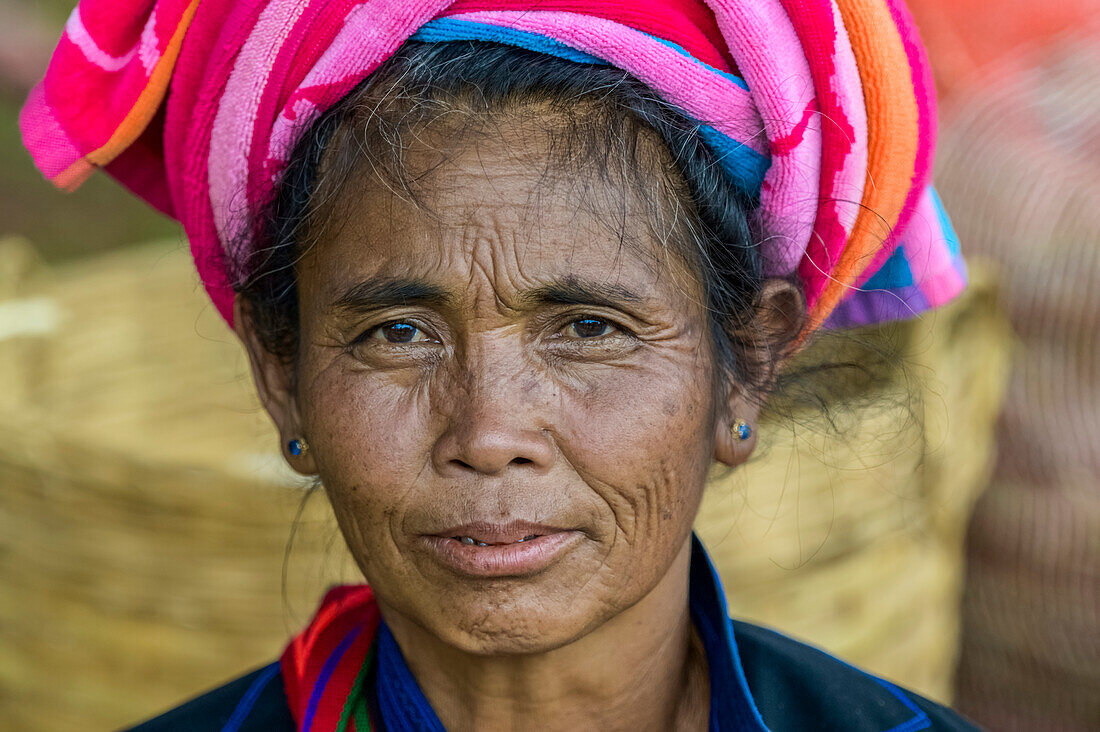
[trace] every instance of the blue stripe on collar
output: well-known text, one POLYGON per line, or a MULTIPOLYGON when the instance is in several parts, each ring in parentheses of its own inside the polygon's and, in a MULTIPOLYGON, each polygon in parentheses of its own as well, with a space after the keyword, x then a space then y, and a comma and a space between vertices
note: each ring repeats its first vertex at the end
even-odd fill
POLYGON ((703 643, 709 669, 711 697, 709 732, 728 732, 732 730, 758 731, 767 732, 767 728, 751 694, 742 666, 730 623, 725 596, 716 570, 697 536, 693 534, 689 599, 690 609, 693 623, 703 643))
POLYGON ((393 636, 386 623, 381 621, 376 638, 378 666, 376 688, 379 710, 385 729, 389 732, 447 732, 444 728, 409 669, 393 636))
POLYGON ((222 728, 220 732, 239 732, 265 688, 281 671, 280 665, 277 661, 261 671, 256 677, 238 703, 232 714, 222 728))

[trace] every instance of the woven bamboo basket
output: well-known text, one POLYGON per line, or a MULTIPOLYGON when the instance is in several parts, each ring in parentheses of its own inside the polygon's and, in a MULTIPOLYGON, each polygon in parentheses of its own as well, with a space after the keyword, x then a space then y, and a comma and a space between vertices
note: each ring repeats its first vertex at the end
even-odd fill
MULTIPOLYGON (((281 463, 273 430, 257 402, 243 352, 206 300, 182 245, 152 245, 53 270, 40 267, 30 246, 9 240, 0 244, 0 463, 0 701, 4 727, 21 730, 118 727, 165 709, 189 695, 276 657, 289 635, 304 623, 327 585, 357 578, 323 497, 304 502, 304 484, 281 463)), ((760 425, 768 448, 752 465, 729 476, 715 476, 698 526, 724 574, 734 613, 790 632, 939 698, 945 697, 955 645, 961 528, 988 465, 990 428, 1001 389, 1005 338, 987 287, 980 282, 962 302, 932 318, 871 335, 894 343, 915 368, 870 390, 863 384, 835 435, 815 424, 811 409, 760 425), (876 388, 897 394, 899 388, 922 395, 903 416, 877 405, 876 388)))

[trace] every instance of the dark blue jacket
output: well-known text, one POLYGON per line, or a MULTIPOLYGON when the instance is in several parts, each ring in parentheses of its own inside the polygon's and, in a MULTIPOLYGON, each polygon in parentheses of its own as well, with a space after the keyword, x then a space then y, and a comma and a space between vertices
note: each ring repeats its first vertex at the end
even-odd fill
MULTIPOLYGON (((973 730, 977 727, 948 709, 858 669, 818 649, 762 627, 728 619, 724 595, 717 574, 700 542, 696 539, 692 559, 690 601, 693 622, 706 650, 710 676, 711 700, 710 725, 711 732, 752 731, 916 732, 920 730, 973 730)), ((287 704, 277 663, 237 679, 135 729, 141 732, 181 731, 260 732, 292 732, 295 728, 287 704)), ((426 732, 442 728, 408 669, 384 624, 379 633, 377 667, 368 687, 372 717, 383 721, 388 732, 426 732)))

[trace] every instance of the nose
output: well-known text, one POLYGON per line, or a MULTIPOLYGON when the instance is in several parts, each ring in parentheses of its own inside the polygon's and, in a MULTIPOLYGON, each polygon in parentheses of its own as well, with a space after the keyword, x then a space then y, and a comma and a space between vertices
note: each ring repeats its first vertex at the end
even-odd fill
POLYGON ((449 389, 445 399, 451 402, 446 425, 433 450, 433 460, 437 469, 443 474, 465 474, 498 475, 511 468, 524 467, 541 472, 552 466, 556 450, 553 438, 539 419, 538 389, 530 386, 536 383, 527 377, 527 389, 520 385, 521 376, 516 371, 515 364, 501 364, 496 369, 483 362, 470 368, 458 389, 449 389))

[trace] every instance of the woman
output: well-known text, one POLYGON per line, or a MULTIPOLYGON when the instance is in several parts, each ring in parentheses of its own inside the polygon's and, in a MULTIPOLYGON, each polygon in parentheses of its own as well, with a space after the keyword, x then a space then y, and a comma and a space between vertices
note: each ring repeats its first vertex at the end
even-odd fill
POLYGON ((785 362, 819 327, 878 321, 939 305, 962 288, 961 264, 928 178, 934 121, 927 67, 904 7, 879 0, 572 2, 278 0, 86 2, 74 11, 50 69, 23 113, 24 138, 46 175, 71 188, 98 166, 183 223, 210 296, 246 346, 261 399, 278 428, 290 466, 322 483, 368 586, 335 588, 280 660, 145 725, 143 729, 834 729, 902 730, 971 728, 948 710, 775 633, 728 619, 718 578, 691 528, 713 460, 735 468, 752 454, 756 416, 785 362))

